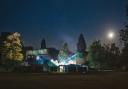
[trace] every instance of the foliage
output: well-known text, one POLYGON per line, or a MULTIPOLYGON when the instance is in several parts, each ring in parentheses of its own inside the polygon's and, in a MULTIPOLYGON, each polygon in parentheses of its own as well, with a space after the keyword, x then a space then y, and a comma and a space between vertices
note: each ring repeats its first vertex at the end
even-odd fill
POLYGON ((98 68, 102 65, 99 64, 102 64, 103 55, 101 54, 103 54, 102 49, 103 51, 100 41, 94 41, 90 47, 89 50, 89 59, 91 66, 96 67, 94 68, 98 68))
POLYGON ((44 38, 43 37, 41 44, 41 49, 46 49, 46 43, 44 38))
POLYGON ((22 61, 23 57, 22 50, 22 46, 21 37, 19 33, 15 32, 16 33, 12 33, 3 38, 2 39, 2 45, 0 49, 1 49, 1 52, 4 60, 11 60, 22 61))
POLYGON ((89 62, 90 66, 95 68, 98 69, 111 69, 117 67, 117 65, 119 62, 118 58, 119 58, 120 53, 119 48, 114 44, 116 43, 113 43, 109 45, 107 44, 101 45, 101 43, 98 39, 98 41, 94 41, 91 45, 89 49, 89 62))
POLYGON ((120 65, 123 66, 128 66, 128 25, 126 25, 124 29, 120 30, 120 39, 123 45, 121 56, 121 58, 120 65))
MULTIPOLYGON (((128 23, 126 24, 125 24, 124 28, 120 30, 120 42, 121 42, 123 46, 121 55, 120 66, 124 66, 128 68, 128 23)), ((126 16, 128 17, 128 4, 126 8, 126 14, 127 12, 126 16)))
POLYGON ((124 46, 128 45, 128 25, 126 25, 123 30, 122 28, 120 31, 120 40, 123 44, 124 46))
POLYGON ((105 50, 106 60, 106 64, 107 62, 108 67, 114 69, 112 68, 117 68, 119 63, 120 52, 119 47, 117 47, 115 43, 111 43, 110 45, 106 45, 104 46, 105 50))
POLYGON ((77 50, 80 51, 84 52, 86 49, 86 44, 83 34, 80 34, 79 39, 78 37, 77 50))
POLYGON ((69 55, 70 51, 69 53, 68 44, 66 43, 65 42, 62 48, 59 52, 59 53, 58 57, 59 61, 65 60, 69 55))

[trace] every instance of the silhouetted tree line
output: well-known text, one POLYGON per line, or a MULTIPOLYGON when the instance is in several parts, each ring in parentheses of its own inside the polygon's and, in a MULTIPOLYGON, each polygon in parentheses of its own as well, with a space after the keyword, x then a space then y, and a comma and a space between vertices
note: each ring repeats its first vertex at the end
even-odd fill
POLYGON ((96 69, 114 69, 120 67, 118 66, 120 62, 119 63, 120 59, 119 61, 120 57, 120 52, 119 47, 116 46, 115 43, 109 44, 103 44, 103 46, 99 40, 97 41, 95 41, 90 45, 89 50, 89 66, 96 69))
MULTIPOLYGON (((126 23, 124 27, 124 28, 119 31, 120 37, 120 39, 119 39, 122 46, 121 50, 120 51, 119 47, 117 47, 115 43, 107 44, 103 44, 103 46, 99 40, 97 41, 95 41, 90 45, 89 50, 89 66, 93 68, 100 69, 117 69, 128 70, 128 23, 126 23)), ((128 6, 126 8, 126 13, 127 11, 126 18, 127 16, 128 17, 128 6)), ((128 22, 128 18, 127 18, 127 20, 128 22)))
POLYGON ((128 4, 126 7, 126 15, 127 19, 126 17, 126 23, 123 29, 120 30, 120 42, 121 42, 123 47, 121 53, 121 58, 120 56, 121 60, 121 61, 120 65, 124 68, 122 69, 127 70, 128 68, 128 4))

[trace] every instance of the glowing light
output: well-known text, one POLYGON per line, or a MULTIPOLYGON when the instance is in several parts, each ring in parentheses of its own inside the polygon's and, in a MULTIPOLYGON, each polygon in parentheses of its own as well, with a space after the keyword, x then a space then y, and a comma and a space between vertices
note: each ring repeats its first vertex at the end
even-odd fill
POLYGON ((57 60, 54 61, 52 58, 51 62, 57 66, 59 66, 59 64, 57 60))
POLYGON ((47 49, 42 49, 38 50, 31 50, 27 51, 27 55, 39 55, 48 54, 48 53, 47 49))
POLYGON ((69 58, 64 59, 60 57, 61 59, 61 61, 59 62, 56 60, 51 60, 51 62, 57 66, 64 65, 76 64, 76 60, 77 54, 74 54, 74 55, 67 57, 69 58))
MULTIPOLYGON (((54 60, 52 59, 46 59, 44 60, 49 60, 49 63, 51 63, 55 65, 55 66, 68 65, 72 64, 76 64, 76 60, 77 60, 78 53, 71 55, 70 56, 66 58, 62 58, 61 61, 54 60)), ((36 56, 36 59, 38 62, 43 64, 44 58, 43 60, 40 56, 36 56)), ((61 57, 60 56, 60 58, 61 58, 61 57)))
POLYGON ((40 56, 38 56, 37 55, 36 60, 40 60, 40 56))
POLYGON ((109 39, 113 39, 115 35, 115 33, 111 31, 109 32, 108 32, 107 36, 109 39))
POLYGON ((64 66, 60 66, 60 72, 64 72, 64 66))

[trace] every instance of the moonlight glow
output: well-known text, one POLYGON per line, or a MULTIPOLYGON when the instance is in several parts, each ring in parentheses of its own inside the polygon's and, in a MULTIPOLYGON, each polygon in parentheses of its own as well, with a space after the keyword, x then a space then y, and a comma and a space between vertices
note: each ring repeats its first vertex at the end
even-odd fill
POLYGON ((113 39, 115 35, 114 32, 108 32, 107 36, 109 39, 113 39))

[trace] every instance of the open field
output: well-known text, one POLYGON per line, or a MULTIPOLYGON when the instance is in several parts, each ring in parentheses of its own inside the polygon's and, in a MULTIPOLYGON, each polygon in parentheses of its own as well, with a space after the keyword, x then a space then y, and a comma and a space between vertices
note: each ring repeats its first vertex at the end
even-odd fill
POLYGON ((101 72, 97 73, 93 73, 84 75, 78 74, 51 74, 33 73, 0 73, 0 89, 128 89, 128 72, 101 72))

